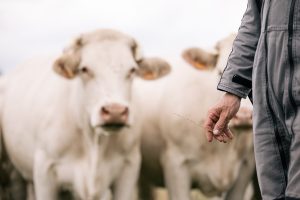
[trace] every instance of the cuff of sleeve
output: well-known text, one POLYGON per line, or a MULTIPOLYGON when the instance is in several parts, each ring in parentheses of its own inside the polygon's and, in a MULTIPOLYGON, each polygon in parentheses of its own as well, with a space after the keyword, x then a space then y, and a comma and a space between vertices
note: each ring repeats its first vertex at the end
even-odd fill
POLYGON ((235 95, 241 98, 247 98, 248 94, 250 93, 250 89, 243 89, 243 90, 236 88, 231 87, 222 83, 219 83, 217 87, 218 90, 227 92, 235 95))

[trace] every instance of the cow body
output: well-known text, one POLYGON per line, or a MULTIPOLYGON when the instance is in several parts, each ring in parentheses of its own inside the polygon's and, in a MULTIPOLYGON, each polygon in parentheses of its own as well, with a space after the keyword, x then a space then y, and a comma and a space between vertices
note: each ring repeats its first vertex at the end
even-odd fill
POLYGON ((1 124, 5 143, 9 156, 16 167, 27 181, 34 182, 36 199, 57 199, 59 190, 66 189, 72 190, 77 198, 90 200, 103 198, 113 185, 114 199, 131 199, 138 174, 140 160, 139 145, 138 124, 133 125, 134 119, 134 109, 130 102, 131 96, 131 87, 133 72, 132 68, 142 69, 137 63, 133 50, 136 46, 130 37, 112 30, 100 30, 80 37, 71 48, 66 50, 60 58, 45 58, 31 61, 17 68, 13 72, 6 76, 1 124))

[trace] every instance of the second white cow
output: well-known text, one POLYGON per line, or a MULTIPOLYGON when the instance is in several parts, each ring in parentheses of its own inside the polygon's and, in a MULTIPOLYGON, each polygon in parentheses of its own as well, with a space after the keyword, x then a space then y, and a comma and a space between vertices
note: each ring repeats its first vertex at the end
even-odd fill
MULTIPOLYGON (((190 199, 190 189, 193 187, 199 188, 206 196, 218 196, 230 190, 234 185, 239 176, 239 172, 245 161, 251 160, 249 168, 252 168, 248 177, 249 180, 253 172, 253 158, 252 147, 251 110, 249 115, 244 113, 237 116, 236 120, 242 120, 242 123, 236 123, 235 137, 231 143, 227 144, 222 144, 218 143, 208 144, 204 133, 203 122, 209 109, 219 98, 223 94, 215 89, 219 79, 218 74, 223 70, 213 66, 218 66, 217 61, 221 61, 221 56, 225 56, 226 60, 231 49, 232 40, 229 39, 228 45, 218 50, 218 54, 210 53, 204 51, 200 49, 190 49, 184 53, 184 57, 191 64, 197 68, 210 68, 214 71, 202 71, 196 70, 182 61, 178 60, 172 63, 173 69, 172 73, 165 79, 157 81, 151 85, 142 81, 136 85, 137 95, 140 99, 138 103, 142 116, 143 123, 142 134, 142 152, 143 158, 141 176, 142 193, 143 199, 151 199, 151 190, 147 186, 155 185, 167 187, 171 200, 186 200, 190 199)), ((248 179, 246 186, 250 183, 248 179)), ((234 193, 229 195, 236 196, 234 193)), ((239 196, 238 200, 243 199, 239 196)))

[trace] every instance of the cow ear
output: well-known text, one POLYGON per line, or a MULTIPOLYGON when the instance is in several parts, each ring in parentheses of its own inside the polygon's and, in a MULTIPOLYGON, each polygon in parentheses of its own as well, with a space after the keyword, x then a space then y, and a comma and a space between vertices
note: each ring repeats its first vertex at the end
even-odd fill
POLYGON ((183 59, 195 68, 199 70, 208 70, 214 68, 216 65, 218 55, 219 54, 215 53, 208 52, 200 48, 188 48, 190 49, 186 49, 182 54, 183 59))
POLYGON ((131 45, 133 56, 136 61, 137 62, 141 61, 143 57, 142 55, 142 51, 140 46, 134 39, 132 42, 132 47, 131 45))
POLYGON ((139 66, 137 72, 138 76, 146 80, 154 80, 162 77, 170 73, 171 69, 171 66, 164 60, 160 58, 144 58, 137 62, 139 66))
POLYGON ((53 68, 55 72, 64 77, 68 79, 73 79, 77 74, 79 62, 79 59, 74 55, 63 55, 57 59, 54 63, 53 68))
POLYGON ((54 71, 60 75, 66 78, 71 79, 75 77, 77 75, 79 63, 80 63, 80 49, 82 48, 83 44, 83 36, 79 36, 81 37, 76 38, 70 46, 66 48, 61 56, 54 62, 53 67, 54 71))
POLYGON ((139 44, 134 40, 132 40, 132 45, 131 47, 134 58, 138 65, 137 75, 146 80, 154 80, 162 77, 170 73, 171 69, 171 66, 164 60, 160 58, 152 57, 154 58, 145 58, 142 56, 142 52, 139 44))

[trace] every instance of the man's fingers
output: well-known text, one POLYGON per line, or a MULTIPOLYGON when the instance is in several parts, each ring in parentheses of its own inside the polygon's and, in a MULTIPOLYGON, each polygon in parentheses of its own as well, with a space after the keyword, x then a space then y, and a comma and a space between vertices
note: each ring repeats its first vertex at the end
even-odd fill
POLYGON ((207 128, 211 128, 209 129, 213 130, 216 122, 218 121, 219 117, 212 111, 210 112, 209 112, 206 120, 204 125, 206 129, 207 128))
POLYGON ((227 116, 228 116, 227 112, 220 112, 216 109, 213 110, 210 110, 208 113, 207 119, 204 125, 205 129, 206 136, 208 141, 211 142, 213 139, 214 138, 220 142, 222 142, 226 143, 231 139, 234 137, 228 128, 228 124, 229 120, 227 116), (220 117, 219 115, 220 113, 220 117))
POLYGON ((212 121, 208 121, 205 125, 205 132, 208 142, 211 142, 213 139, 213 131, 214 123, 212 121))
POLYGON ((234 136, 230 129, 227 127, 224 132, 224 133, 229 139, 233 139, 234 136))
POLYGON ((207 120, 205 124, 206 134, 209 141, 212 141, 213 138, 221 142, 227 142, 227 138, 228 140, 233 138, 233 134, 231 132, 228 128, 228 123, 229 121, 239 109, 241 98, 229 93, 226 93, 223 97, 220 101, 218 101, 220 102, 210 109, 207 116, 207 120))
POLYGON ((211 118, 211 121, 215 123, 219 120, 219 115, 215 112, 217 111, 210 111, 208 117, 210 120, 211 118))
POLYGON ((224 133, 224 132, 227 127, 229 121, 226 113, 222 113, 219 119, 215 125, 213 130, 213 134, 215 135, 219 135, 223 133, 224 133))
POLYGON ((219 135, 212 134, 212 137, 219 141, 220 142, 227 143, 231 140, 233 139, 233 135, 229 128, 225 128, 225 131, 218 134, 219 135))
POLYGON ((206 137, 208 142, 212 142, 213 138, 213 133, 208 131, 205 131, 206 137))
POLYGON ((213 112, 209 112, 207 119, 204 125, 205 129, 205 133, 208 141, 211 142, 213 139, 213 130, 215 126, 215 124, 218 120, 218 116, 213 112))
POLYGON ((230 141, 232 139, 228 138, 228 137, 225 133, 221 136, 223 136, 223 142, 226 143, 230 141))
POLYGON ((214 138, 220 142, 224 142, 224 138, 223 135, 214 135, 214 138))

